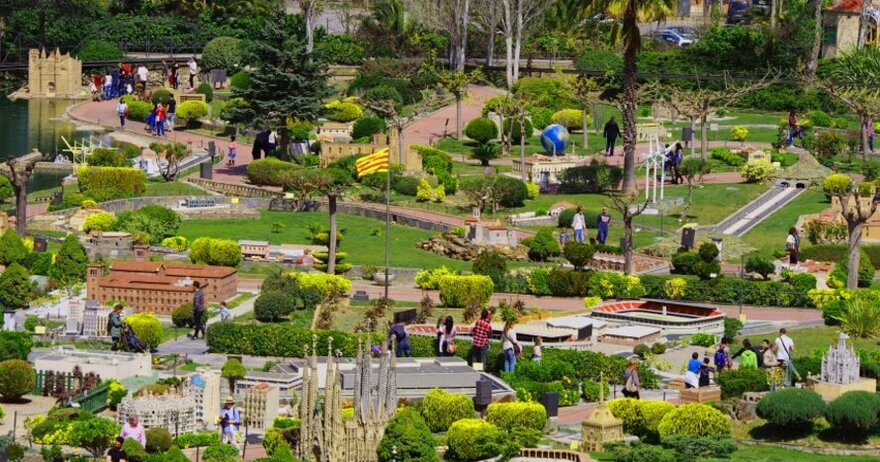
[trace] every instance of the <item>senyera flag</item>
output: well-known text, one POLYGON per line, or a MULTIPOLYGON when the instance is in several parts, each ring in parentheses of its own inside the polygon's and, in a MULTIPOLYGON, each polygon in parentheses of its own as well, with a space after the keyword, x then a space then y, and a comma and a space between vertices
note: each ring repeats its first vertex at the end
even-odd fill
POLYGON ((390 156, 388 148, 384 148, 376 152, 361 158, 356 161, 356 166, 358 177, 361 177, 368 174, 382 172, 387 172, 389 168, 390 156))

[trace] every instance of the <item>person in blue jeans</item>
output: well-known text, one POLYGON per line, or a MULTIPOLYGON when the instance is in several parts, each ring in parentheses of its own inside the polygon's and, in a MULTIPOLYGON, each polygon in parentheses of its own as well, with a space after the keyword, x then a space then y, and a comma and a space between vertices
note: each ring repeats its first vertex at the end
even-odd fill
POLYGON ((411 350, 407 332, 405 326, 402 322, 392 323, 389 321, 390 328, 389 335, 389 339, 393 338, 397 341, 396 357, 411 357, 411 350))
POLYGON ((503 372, 514 372, 515 370, 517 358, 521 351, 521 346, 517 339, 517 335, 514 329, 514 322, 506 320, 502 334, 502 346, 504 353, 504 357, 503 372))
POLYGON ((597 240, 600 244, 604 245, 607 239, 611 220, 611 216, 608 212, 608 207, 603 205, 602 211, 597 217, 597 240))
POLYGON ((575 241, 579 243, 583 243, 585 239, 585 234, 586 224, 584 215, 582 207, 578 206, 572 220, 572 229, 573 227, 575 241))

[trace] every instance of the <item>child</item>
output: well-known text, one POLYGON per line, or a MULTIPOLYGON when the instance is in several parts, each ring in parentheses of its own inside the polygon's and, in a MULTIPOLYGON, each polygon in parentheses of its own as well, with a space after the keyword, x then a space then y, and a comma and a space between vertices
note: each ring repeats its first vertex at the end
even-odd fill
POLYGON ((229 159, 226 166, 235 166, 236 148, 237 148, 236 143, 236 136, 232 135, 230 138, 231 140, 228 147, 228 155, 229 159))
POLYGON ((561 248, 564 249, 569 239, 569 235, 567 229, 568 228, 563 228, 559 236, 559 243, 561 248))
POLYGON ((700 369, 699 374, 699 387, 706 387, 710 385, 710 374, 716 370, 714 367, 710 366, 710 361, 708 357, 703 358, 703 364, 700 369))
POLYGON ((231 313, 229 310, 225 301, 221 301, 220 304, 219 313, 221 321, 230 321, 231 319, 231 313))
POLYGON ((533 351, 533 355, 532 360, 536 362, 540 362, 542 358, 542 347, 543 341, 541 337, 536 337, 534 341, 533 351))

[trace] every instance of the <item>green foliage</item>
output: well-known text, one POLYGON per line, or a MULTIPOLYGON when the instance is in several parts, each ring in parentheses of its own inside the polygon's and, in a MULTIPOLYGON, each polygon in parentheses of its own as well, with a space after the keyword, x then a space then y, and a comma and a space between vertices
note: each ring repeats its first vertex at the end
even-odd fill
POLYGON ((730 340, 734 339, 738 335, 740 331, 744 326, 743 322, 736 318, 725 317, 724 322, 724 336, 730 340))
POLYGON ((722 398, 740 398, 744 392, 761 392, 769 390, 766 373, 763 369, 744 368, 733 370, 725 370, 716 375, 715 380, 717 384, 721 387, 722 398))
POLYGON ((0 396, 7 400, 15 400, 32 391, 35 383, 35 373, 33 368, 27 361, 19 359, 9 359, 4 361, 0 362, 0 396))
POLYGON ((346 123, 351 122, 359 118, 363 112, 363 107, 352 101, 343 101, 337 100, 326 105, 326 108, 331 111, 327 119, 337 122, 346 123))
POLYGON ((489 276, 492 280, 494 284, 498 285, 502 284, 507 272, 507 263, 505 258, 499 253, 491 250, 487 250, 480 253, 473 262, 471 271, 475 274, 489 276))
POLYGON ((433 189, 427 179, 428 178, 421 178, 418 183, 416 197, 417 197, 417 201, 421 202, 430 201, 433 196, 433 189))
POLYGON ((379 462, 438 462, 438 457, 435 449, 434 438, 425 421, 416 409, 408 407, 398 411, 386 427, 384 435, 377 449, 378 458, 379 462))
POLYGON ((192 303, 187 302, 174 309, 172 312, 172 323, 177 327, 188 328, 194 326, 194 315, 192 303))
POLYGON ((523 240, 523 244, 529 248, 528 253, 530 260, 535 261, 546 261, 551 258, 559 256, 561 252, 559 244, 548 229, 542 229, 532 238, 527 240, 523 240))
POLYGON ((221 376, 228 379, 235 380, 243 379, 247 373, 247 370, 244 366, 238 359, 234 358, 229 358, 223 365, 221 369, 221 376))
MULTIPOLYGON (((848 272, 848 255, 836 263, 832 270, 828 276, 828 286, 831 288, 843 288, 847 286, 848 272)), ((873 281, 875 272, 875 268, 867 254, 861 250, 860 253, 858 275, 858 287, 870 287, 873 281)))
POLYGON ((690 344, 692 345, 704 347, 711 347, 715 345, 716 341, 716 336, 712 334, 698 332, 694 334, 690 337, 690 344))
POLYGON ((513 94, 525 94, 534 105, 551 109, 557 111, 567 107, 575 107, 577 103, 573 99, 572 94, 567 84, 564 79, 556 76, 549 77, 522 77, 517 81, 512 89, 513 94))
POLYGON ((277 322, 281 317, 286 316, 293 312, 296 307, 295 300, 284 293, 280 291, 263 291, 256 300, 254 306, 254 314, 256 319, 262 322, 277 322))
POLYGON ((512 122, 510 119, 505 119, 503 123, 503 133, 509 134, 509 140, 512 145, 517 145, 526 140, 530 137, 533 132, 533 127, 530 120, 526 119, 524 125, 524 132, 522 129, 520 122, 516 120, 512 122), (523 138, 523 131, 525 135, 525 140, 523 138))
POLYGON ((240 246, 236 241, 223 239, 215 239, 203 237, 193 241, 190 248, 190 259, 193 263, 235 267, 241 262, 241 250, 240 246))
MULTIPOLYGON (((562 174, 560 180, 559 189, 560 193, 573 194, 598 193, 608 190, 618 188, 623 178, 623 170, 617 166, 598 164, 600 165, 589 165, 574 167, 565 170, 562 174)), ((560 215, 560 225, 562 218, 560 215)))
POLYGON ((501 206, 510 208, 523 206, 528 193, 525 183, 519 179, 506 176, 496 176, 494 186, 495 189, 501 191, 501 199, 499 203, 501 206))
POLYGON ((135 210, 120 213, 117 217, 117 223, 115 227, 117 230, 130 232, 135 237, 139 234, 143 234, 147 235, 147 243, 158 244, 166 237, 174 235, 177 231, 180 225, 181 220, 178 214, 172 210, 159 204, 151 204, 135 210))
MULTIPOLYGON (((846 135, 830 131, 821 131, 815 141, 810 150, 819 162, 826 165, 833 164, 835 157, 846 154, 849 150, 849 139, 846 135)), ((847 176, 842 174, 833 174, 832 177, 842 177, 847 176)), ((825 184, 823 181, 823 189, 825 184)))
POLYGON ((249 88, 250 84, 250 74, 246 71, 242 70, 237 72, 230 77, 230 87, 240 89, 245 89, 249 88))
POLYGON ((501 441, 505 434, 491 423, 481 420, 472 418, 457 420, 449 429, 447 440, 448 447, 447 456, 455 461, 466 462, 484 460, 498 455, 501 451, 501 441))
POLYGON ((498 128, 494 121, 487 118, 481 117, 472 120, 468 123, 465 129, 465 135, 469 138, 481 144, 485 144, 498 138, 498 128))
POLYGON ((851 178, 844 174, 837 173, 830 175, 823 180, 822 186, 824 193, 831 195, 842 195, 847 194, 852 186, 853 182, 851 178))
POLYGON ((120 167, 130 167, 131 163, 120 150, 106 148, 95 148, 87 158, 87 162, 89 166, 120 167))
POLYGON ((30 333, 26 332, 6 331, 0 331, 0 361, 4 361, 10 359, 15 359, 26 360, 33 347, 33 341, 30 333))
POLYGON ((664 417, 676 407, 672 404, 664 401, 642 401, 630 398, 614 399, 608 402, 609 409, 615 417, 620 418, 623 422, 625 432, 651 441, 659 439, 659 426, 664 417))
POLYGON ((416 196, 420 179, 409 176, 402 176, 392 180, 392 190, 397 193, 407 196, 416 196))
POLYGON ((433 389, 426 394, 421 407, 421 414, 429 429, 433 432, 440 432, 448 430, 451 425, 456 421, 462 419, 474 417, 474 408, 473 401, 469 396, 462 394, 452 394, 440 389, 433 389))
POLYGON ((12 197, 13 193, 13 189, 10 181, 7 177, 0 175, 0 201, 4 201, 12 197))
POLYGON ((363 99, 367 101, 379 102, 384 101, 391 101, 395 107, 400 108, 404 103, 404 98, 398 90, 388 85, 380 85, 364 91, 363 99))
MULTIPOLYGON (((552 114, 550 122, 554 124, 558 124, 564 127, 569 131, 578 130, 582 130, 582 120, 583 112, 579 109, 562 109, 552 114)), ((589 115, 588 116, 587 124, 589 125, 591 119, 589 115)))
POLYGON ((200 432, 198 433, 180 434, 175 440, 174 444, 178 447, 185 449, 196 447, 204 447, 220 443, 218 432, 200 432))
POLYGON ((745 159, 733 153, 727 148, 716 147, 711 149, 711 158, 717 160, 721 161, 729 166, 736 167, 742 167, 745 163, 745 159))
POLYGON ((769 178, 771 174, 775 172, 775 169, 770 161, 766 159, 756 159, 748 162, 740 168, 740 173, 746 182, 751 183, 759 183, 763 182, 769 178))
POLYGON ((720 438, 716 436, 685 436, 677 435, 663 438, 662 443, 663 447, 673 449, 679 454, 683 461, 695 461, 699 458, 724 458, 737 451, 738 445, 734 439, 725 437, 720 438))
POLYGON ((482 166, 489 166, 491 160, 498 158, 500 155, 500 149, 498 145, 491 142, 480 143, 472 147, 472 158, 480 161, 482 166))
POLYGON ((189 458, 176 446, 171 446, 168 451, 161 455, 163 462, 189 462, 189 458))
POLYGON ((203 454, 203 461, 208 462, 227 462, 231 460, 234 461, 238 460, 239 455, 239 451, 236 446, 227 444, 215 444, 206 448, 203 454))
POLYGON ((230 73, 236 70, 243 62, 243 56, 242 41, 236 38, 228 37, 216 37, 207 43, 202 51, 201 62, 202 67, 207 70, 222 69, 230 73))
POLYGON ((864 391, 848 391, 830 403, 826 409, 825 416, 828 421, 837 432, 842 435, 855 436, 863 438, 872 432, 878 426, 878 414, 880 414, 880 397, 875 393, 864 391))
POLYGON ((164 428, 150 428, 146 430, 146 445, 145 449, 150 453, 155 453, 166 452, 171 448, 173 439, 172 436, 168 430, 164 428))
POLYGON ((616 445, 611 445, 612 460, 615 462, 672 462, 675 460, 673 456, 659 447, 647 444, 637 442, 631 445, 620 444, 616 445))
POLYGON ((277 186, 284 186, 288 181, 291 174, 301 168, 299 165, 272 157, 255 160, 248 164, 247 169, 247 177, 249 182, 256 185, 277 186))
POLYGON ((363 117, 356 120, 353 126, 351 135, 353 139, 368 138, 372 138, 373 135, 385 132, 387 125, 383 119, 371 116, 369 117, 363 117))
POLYGON ((753 255, 746 260, 745 269, 748 272, 755 273, 761 275, 763 279, 768 280, 770 275, 772 275, 775 271, 775 264, 770 260, 762 256, 757 255, 753 255))
MULTIPOLYGON (((588 402, 598 402, 600 397, 600 383, 589 379, 584 379, 581 385, 582 394, 584 399, 588 402)), ((606 383, 602 382, 601 384, 603 396, 607 398, 611 396, 610 388, 606 383)))
POLYGON ((576 213, 576 208, 567 208, 559 213, 558 218, 557 226, 561 228, 569 228, 572 226, 573 218, 576 213))
POLYGON ((646 292, 639 277, 610 272, 596 272, 589 280, 587 293, 591 296, 595 296, 604 299, 614 298, 629 299, 635 299, 644 296, 646 292))
POLYGON ((479 275, 449 275, 441 278, 439 282, 440 300, 443 305, 447 307, 455 307, 484 306, 489 300, 494 290, 494 284, 490 277, 479 275))
POLYGON ((530 428, 539 431, 543 431, 547 420, 547 414, 543 405, 535 402, 513 402, 509 403, 496 403, 490 404, 487 411, 486 420, 500 429, 504 431, 511 431, 518 428, 530 428))
POLYGON ((272 456, 282 447, 290 448, 281 430, 274 428, 270 428, 263 434, 262 445, 268 455, 272 456))
POLYGON ((678 406, 670 411, 663 417, 658 426, 658 433, 661 438, 674 435, 712 436, 717 435, 729 435, 731 431, 731 423, 729 418, 720 411, 708 405, 702 404, 688 404, 678 406))
POLYGON ((570 242, 565 247, 563 253, 564 257, 573 265, 575 269, 582 270, 591 262, 596 249, 589 244, 576 242, 570 242))
POLYGON ((98 191, 111 190, 119 191, 123 193, 138 194, 145 192, 146 188, 146 174, 139 169, 123 167, 96 167, 84 166, 77 169, 78 187, 81 193, 93 193, 98 191))
POLYGON ((102 211, 97 213, 92 214, 87 217, 83 225, 83 232, 88 233, 95 231, 109 231, 115 228, 117 219, 112 213, 102 211))
POLYGON ((84 42, 79 50, 76 54, 77 58, 82 61, 109 61, 119 59, 123 57, 123 51, 116 43, 101 39, 91 39, 84 42))
POLYGON ((645 358, 646 354, 650 352, 650 348, 647 344, 641 343, 640 343, 633 348, 633 353, 643 359, 645 358))
POLYGON ((813 110, 807 115, 808 119, 812 122, 814 126, 821 127, 831 127, 833 123, 833 119, 827 112, 820 110, 813 110))
POLYGON ((416 286, 422 289, 433 290, 439 289, 439 286, 441 278, 448 275, 455 275, 459 273, 444 266, 440 266, 431 270, 422 270, 417 273, 414 279, 416 286))
POLYGON ((823 414, 826 406, 820 395, 810 390, 795 388, 788 388, 773 392, 763 397, 758 403, 756 410, 757 415, 778 428, 793 431, 805 430, 811 428, 814 420, 823 414))
POLYGON ((181 252, 187 249, 189 246, 188 240, 182 236, 174 236, 163 239, 159 246, 169 248, 178 252, 181 252))
POLYGON ((27 271, 24 267, 17 263, 13 263, 0 274, 0 301, 5 309, 13 310, 17 309, 26 308, 33 297, 33 292, 27 271))
POLYGON ((96 457, 102 455, 111 444, 119 432, 120 428, 116 423, 111 420, 103 418, 93 418, 91 419, 75 421, 68 426, 67 444, 87 450, 92 456, 96 457))
POLYGON ((7 266, 13 263, 20 262, 26 258, 28 251, 23 242, 14 229, 8 228, 0 237, 0 264, 7 266))
MULTIPOLYGON (((866 300, 848 300, 844 304, 839 313, 832 317, 842 325, 842 330, 852 337, 857 338, 872 338, 880 336, 880 306, 875 302, 870 302, 866 300)), ((828 313, 823 308, 823 316, 828 313)), ((2 276, 0 276, 0 282, 2 282, 2 276)))
MULTIPOLYGON (((208 115, 209 111, 208 105, 200 101, 191 100, 189 101, 184 101, 177 106, 176 115, 176 119, 182 122, 185 127, 189 127, 196 121, 208 115)), ((208 98, 207 91, 213 92, 210 86, 204 83, 199 86, 196 92, 200 93, 205 92, 207 101, 209 101, 213 98, 208 98), (203 87, 203 85, 207 85, 207 87, 203 87)))
MULTIPOLYGON (((410 145, 411 149, 417 152, 420 156, 422 160, 422 165, 423 169, 426 173, 438 176, 439 181, 442 173, 451 174, 453 165, 451 154, 432 147, 420 145, 410 145)), ((457 187, 452 189, 453 193, 457 187)), ((447 187, 447 192, 451 191, 447 187)))
POLYGON ((161 340, 162 330, 161 324, 159 320, 153 313, 146 312, 126 316, 124 322, 129 325, 137 337, 142 341, 147 343, 152 348, 157 348, 161 340))
POLYGON ((127 119, 139 122, 145 122, 152 109, 152 105, 148 102, 144 101, 137 101, 133 100, 131 101, 127 101, 128 110, 127 119))

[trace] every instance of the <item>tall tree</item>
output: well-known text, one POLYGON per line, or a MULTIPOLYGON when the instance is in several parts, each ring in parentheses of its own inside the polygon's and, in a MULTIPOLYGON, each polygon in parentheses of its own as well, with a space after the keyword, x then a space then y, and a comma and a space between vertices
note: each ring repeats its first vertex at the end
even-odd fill
POLYGON ((304 169, 295 171, 292 175, 301 177, 303 183, 313 195, 323 196, 328 199, 329 225, 329 235, 327 269, 328 274, 335 274, 337 238, 338 229, 336 220, 337 212, 337 199, 351 186, 352 178, 350 173, 341 169, 332 167, 321 169, 304 169))
POLYGON ((72 234, 68 234, 63 243, 56 257, 55 262, 50 271, 50 276, 57 281, 64 287, 69 287, 77 283, 85 280, 88 261, 88 257, 83 246, 76 235, 72 234))
POLYGON ((27 308, 29 302, 32 298, 33 292, 29 278, 29 273, 24 267, 17 263, 13 263, 0 274, 0 304, 4 309, 13 310, 27 308))
POLYGON ((866 124, 870 122, 876 114, 880 113, 880 89, 875 88, 841 87, 827 81, 817 80, 815 84, 819 88, 823 90, 832 96, 844 105, 858 117, 859 121, 860 144, 863 161, 867 161, 868 147, 868 136, 867 132, 864 128, 866 124))
POLYGON ((459 141, 462 137, 462 101, 468 90, 470 84, 483 79, 483 75, 479 68, 469 73, 462 70, 450 71, 441 72, 438 76, 438 82, 443 88, 452 93, 456 101, 456 136, 459 141))
POLYGON ((859 117, 861 140, 860 145, 864 159, 866 159, 868 144, 867 133, 862 127, 880 113, 880 64, 880 50, 872 46, 850 51, 833 60, 827 72, 829 80, 814 80, 813 85, 831 95, 846 106, 859 117))
POLYGON ((805 74, 807 78, 811 78, 815 76, 818 66, 818 62, 821 49, 823 35, 822 14, 823 0, 812 0, 813 12, 813 30, 814 30, 812 47, 810 53, 806 66, 805 74))
POLYGON ((255 31, 256 38, 246 44, 246 62, 255 68, 250 75, 250 85, 246 88, 233 87, 233 97, 242 97, 246 104, 234 105, 230 113, 230 122, 244 124, 261 128, 272 128, 278 131, 282 160, 289 160, 288 148, 290 137, 287 121, 291 119, 316 121, 324 110, 324 100, 332 94, 328 81, 326 60, 317 53, 308 53, 302 40, 284 32, 284 15, 280 11, 275 13, 273 20, 268 22, 265 27, 255 31))
POLYGON ((498 0, 501 4, 502 13, 499 19, 505 40, 506 64, 506 80, 509 90, 519 80, 519 71, 524 38, 526 31, 534 20, 541 15, 554 0, 498 0))
POLYGON ((430 110, 437 101, 436 93, 431 92, 422 102, 418 104, 406 115, 401 115, 399 104, 392 100, 364 100, 365 105, 373 112, 386 119, 389 129, 393 129, 398 141, 398 162, 402 165, 406 165, 406 145, 404 137, 404 128, 412 121, 417 119, 430 110))
POLYGON ((21 157, 9 158, 4 164, 0 165, 0 174, 8 178, 12 186, 16 205, 16 230, 20 236, 25 237, 27 229, 27 183, 33 173, 37 163, 44 160, 44 155, 35 150, 33 152, 21 157))
POLYGON ((599 83, 596 79, 581 74, 576 77, 569 80, 569 85, 577 99, 581 103, 582 117, 582 145, 585 150, 588 150, 589 133, 588 120, 594 106, 601 101, 600 96, 603 90, 599 83))
POLYGON ((314 40, 315 18, 318 12, 319 6, 319 0, 297 0, 300 10, 305 22, 306 44, 306 52, 311 53, 314 48, 314 40))
POLYGON ((633 221, 635 217, 643 213, 648 204, 648 198, 642 198, 638 190, 634 188, 631 192, 615 193, 610 195, 614 209, 618 211, 622 216, 622 220, 624 225, 624 239, 623 243, 624 257, 624 273, 629 275, 633 273, 633 221))
POLYGON ((838 201, 842 216, 847 223, 848 233, 848 261, 847 288, 854 289, 858 287, 858 275, 860 256, 860 249, 864 225, 874 214, 880 204, 880 188, 869 182, 858 184, 849 177, 843 174, 832 174, 823 181, 823 189, 825 193, 833 197, 838 201))

